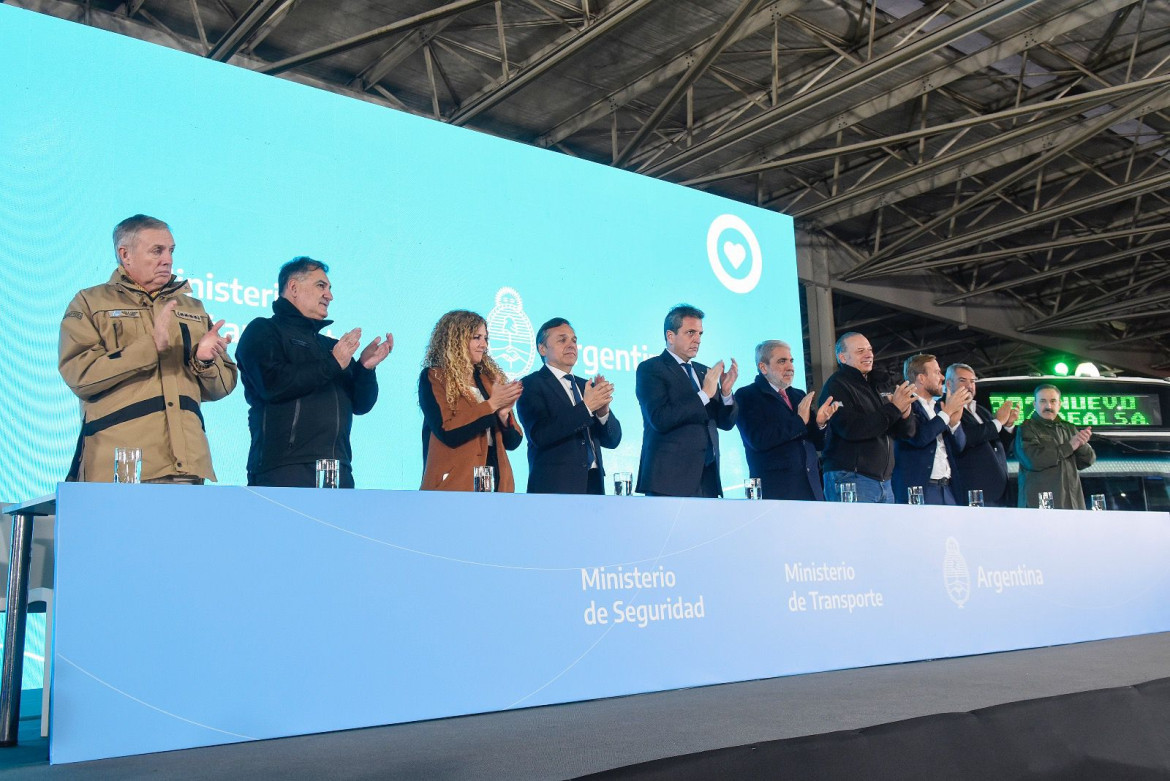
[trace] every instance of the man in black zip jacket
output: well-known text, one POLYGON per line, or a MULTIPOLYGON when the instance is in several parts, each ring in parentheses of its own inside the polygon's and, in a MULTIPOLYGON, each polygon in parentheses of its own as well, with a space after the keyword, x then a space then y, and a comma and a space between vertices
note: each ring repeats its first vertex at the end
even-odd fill
POLYGON ((250 448, 247 469, 249 486, 314 487, 316 480, 316 460, 330 458, 339 461, 341 488, 354 488, 350 434, 353 416, 368 413, 377 401, 378 388, 374 369, 394 347, 392 334, 373 339, 355 359, 362 333, 357 327, 336 340, 319 332, 334 321, 325 319, 332 297, 327 265, 311 258, 299 257, 283 265, 278 276, 279 297, 273 304, 273 317, 253 319, 242 334, 236 352, 249 410, 250 448))
POLYGON ((828 501, 840 501, 840 484, 851 483, 856 486, 856 500, 864 502, 895 503, 891 481, 894 464, 894 437, 913 437, 917 424, 910 408, 917 396, 908 382, 902 382, 887 401, 870 383, 874 354, 868 339, 860 333, 850 332, 840 336, 835 348, 839 369, 826 381, 819 398, 831 397, 841 405, 829 420, 823 453, 824 491, 828 501))

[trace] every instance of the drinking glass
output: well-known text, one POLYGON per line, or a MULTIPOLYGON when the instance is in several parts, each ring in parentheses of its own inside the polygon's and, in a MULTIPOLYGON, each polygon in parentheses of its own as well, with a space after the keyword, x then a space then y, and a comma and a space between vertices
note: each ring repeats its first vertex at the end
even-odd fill
POLYGON ((856 483, 848 482, 850 483, 840 483, 838 486, 839 501, 845 503, 853 503, 857 501, 856 483))
POLYGON ((1106 494, 1093 494, 1091 497, 1091 509, 1094 511, 1104 511, 1107 509, 1106 500, 1106 494))
POLYGON ((632 495, 632 473, 628 472, 616 472, 613 477, 614 481, 614 494, 617 496, 628 496, 632 495))
POLYGON ((316 488, 340 488, 340 467, 338 459, 326 458, 326 459, 316 459, 316 488))
POLYGON ((984 507, 984 497, 982 489, 973 489, 968 491, 968 504, 972 507, 984 507))
POLYGON ((473 490, 476 492, 493 492, 495 489, 495 469, 491 466, 477 466, 473 468, 473 490))
POLYGON ((126 447, 115 447, 114 452, 115 465, 114 478, 114 483, 139 483, 141 479, 142 456, 140 448, 126 447))
POLYGON ((1054 509, 1054 504, 1053 493, 1050 491, 1041 491, 1038 496, 1038 503, 1039 509, 1054 509))
POLYGON ((923 486, 910 486, 907 488, 908 494, 908 504, 913 505, 924 505, 925 503, 924 499, 923 486))
POLYGON ((745 482, 744 486, 746 499, 751 500, 757 500, 762 499, 761 481, 760 478, 748 478, 745 482))

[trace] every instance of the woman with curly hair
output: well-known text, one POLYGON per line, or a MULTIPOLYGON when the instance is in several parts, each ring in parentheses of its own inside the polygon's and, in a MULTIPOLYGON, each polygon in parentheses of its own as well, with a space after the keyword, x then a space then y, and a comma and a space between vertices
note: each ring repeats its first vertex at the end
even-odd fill
POLYGON ((496 468, 496 491, 514 492, 514 479, 506 451, 516 449, 522 441, 522 432, 511 409, 522 392, 522 383, 508 381, 503 371, 488 354, 487 323, 479 314, 464 310, 454 310, 442 316, 433 330, 423 361, 419 382, 419 402, 424 418, 422 433, 424 466, 421 490, 473 491, 473 468, 486 465, 496 468))

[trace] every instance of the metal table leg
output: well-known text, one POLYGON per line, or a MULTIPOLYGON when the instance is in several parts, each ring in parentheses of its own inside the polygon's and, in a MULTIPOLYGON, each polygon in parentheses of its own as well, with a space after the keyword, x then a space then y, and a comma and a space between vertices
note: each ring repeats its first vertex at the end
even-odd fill
POLYGON ((29 573, 31 562, 31 551, 34 522, 34 515, 30 513, 14 513, 12 517, 12 530, 2 671, 0 683, 0 747, 8 747, 17 745, 27 611, 29 573))

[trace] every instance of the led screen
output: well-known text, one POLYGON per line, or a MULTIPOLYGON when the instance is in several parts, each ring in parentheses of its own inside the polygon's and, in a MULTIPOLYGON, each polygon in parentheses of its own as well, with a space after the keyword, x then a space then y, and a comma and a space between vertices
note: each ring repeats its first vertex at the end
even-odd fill
MULTIPOLYGON (((1061 395, 1061 417, 1074 425, 1107 428, 1123 426, 1130 427, 1160 427, 1162 423, 1160 402, 1157 395, 1150 393, 1069 393, 1061 395)), ((1033 393, 991 393, 989 398, 992 409, 997 408, 1006 401, 1012 401, 1023 411, 1021 416, 1025 421, 1034 411, 1035 401, 1033 393)))
MULTIPOLYGON (((169 222, 177 242, 175 268, 233 335, 270 310, 278 267, 293 256, 309 255, 331 265, 333 336, 360 325, 366 338, 393 331, 396 350, 378 370, 380 398, 374 411, 354 422, 355 479, 359 487, 416 489, 422 472, 417 377, 429 330, 444 311, 473 308, 488 318, 493 355, 516 377, 539 368, 534 331, 553 315, 570 319, 582 344, 577 374, 604 373, 617 387, 614 409, 626 432, 620 450, 606 456, 606 469, 636 472, 642 427, 633 385, 636 363, 663 350, 663 315, 684 300, 706 310, 705 333, 698 360, 707 364, 734 356, 741 365, 740 385, 751 381, 753 345, 765 338, 786 339, 803 366, 792 219, 700 192, 418 117, 0 4, 0 275, 0 367, 5 377, 0 409, 5 429, 0 445, 0 500, 15 501, 49 492, 67 470, 78 432, 78 403, 56 372, 58 323, 76 290, 105 282, 115 265, 110 229, 124 217, 143 212, 169 222)), ((202 407, 220 483, 244 484, 248 441, 242 386, 228 399, 202 407)), ((724 486, 740 485, 746 475, 741 442, 735 431, 722 434, 724 486)), ((527 472, 523 447, 511 456, 522 488, 527 472)))

